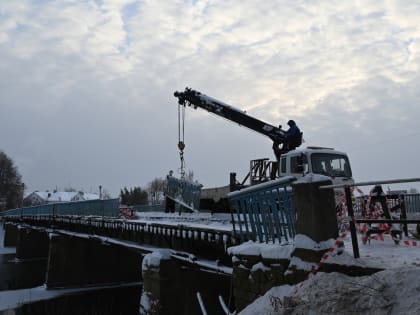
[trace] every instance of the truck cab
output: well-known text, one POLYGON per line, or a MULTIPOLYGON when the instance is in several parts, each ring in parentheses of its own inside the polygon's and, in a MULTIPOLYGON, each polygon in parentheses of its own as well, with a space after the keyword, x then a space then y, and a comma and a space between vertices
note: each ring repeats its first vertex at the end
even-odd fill
POLYGON ((318 174, 331 177, 333 184, 342 184, 346 183, 350 184, 354 182, 349 160, 347 154, 343 152, 337 151, 332 148, 316 147, 306 147, 308 148, 297 149, 281 155, 279 163, 279 176, 290 176, 299 177, 308 174, 318 174))

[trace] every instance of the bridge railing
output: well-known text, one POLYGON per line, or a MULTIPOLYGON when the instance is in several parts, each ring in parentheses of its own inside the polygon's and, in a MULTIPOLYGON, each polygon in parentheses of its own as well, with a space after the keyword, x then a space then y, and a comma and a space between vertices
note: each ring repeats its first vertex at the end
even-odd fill
POLYGON ((231 258, 226 252, 228 247, 238 245, 239 241, 231 230, 226 230, 185 225, 177 223, 172 224, 166 223, 128 221, 123 219, 114 219, 105 217, 58 215, 27 215, 25 216, 9 216, 5 217, 5 222, 13 222, 17 224, 27 224, 45 228, 49 228, 53 231, 60 231, 60 230, 80 233, 94 237, 100 236, 134 242, 139 244, 150 245, 157 247, 162 247, 185 251, 193 253, 200 257, 212 259, 222 259, 225 264, 231 263, 231 258))
POLYGON ((239 234, 242 242, 249 240, 264 242, 284 242, 294 238, 296 231, 296 218, 295 211, 292 200, 292 192, 291 183, 296 179, 293 177, 285 177, 264 183, 233 192, 228 195, 229 200, 236 214, 234 217, 234 231, 239 234))
MULTIPOLYGON (((395 206, 404 202, 405 210, 407 214, 420 214, 420 193, 414 194, 386 194, 385 196, 387 199, 390 208, 395 206)), ((358 196, 355 200, 354 210, 356 214, 361 214, 366 206, 366 201, 367 203, 368 196, 358 196)))
POLYGON ((93 200, 72 202, 54 203, 13 209, 1 212, 1 216, 17 216, 40 215, 91 215, 111 217, 117 217, 119 214, 119 208, 120 202, 118 198, 115 199, 99 200, 93 200))

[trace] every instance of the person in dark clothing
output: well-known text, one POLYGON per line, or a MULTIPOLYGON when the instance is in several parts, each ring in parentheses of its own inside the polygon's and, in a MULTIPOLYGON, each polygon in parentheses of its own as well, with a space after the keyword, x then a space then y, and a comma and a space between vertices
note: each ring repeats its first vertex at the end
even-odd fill
POLYGON ((286 132, 286 140, 284 144, 288 150, 292 150, 299 146, 302 142, 301 133, 300 129, 299 129, 294 120, 289 120, 287 124, 289 125, 289 129, 286 132))
MULTIPOLYGON (((285 133, 285 138, 281 149, 278 142, 273 142, 273 150, 278 163, 281 155, 295 149, 301 145, 302 141, 302 133, 297 125, 294 120, 290 120, 287 122, 289 129, 285 133)), ((272 171, 271 178, 273 179, 278 170, 278 166, 275 166, 272 171)))
POLYGON ((281 154, 286 153, 296 148, 301 145, 302 141, 302 133, 299 128, 296 124, 294 120, 290 120, 286 123, 289 125, 289 129, 285 132, 285 137, 283 145, 281 149, 279 147, 279 143, 275 142, 273 144, 273 149, 276 156, 279 161, 279 159, 281 154))

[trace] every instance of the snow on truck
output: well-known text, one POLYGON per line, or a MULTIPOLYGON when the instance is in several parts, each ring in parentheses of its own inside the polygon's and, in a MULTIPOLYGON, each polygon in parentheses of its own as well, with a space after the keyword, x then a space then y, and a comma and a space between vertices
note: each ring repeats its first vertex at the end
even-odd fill
MULTIPOLYGON (((285 144, 287 141, 287 131, 283 130, 280 125, 277 127, 247 114, 246 112, 189 88, 181 92, 175 92, 174 95, 178 100, 179 107, 183 109, 187 106, 191 106, 195 109, 200 108, 264 135, 270 138, 273 142, 273 149, 279 145, 283 145, 280 157, 277 153, 277 161, 269 161, 269 159, 260 159, 251 161, 249 173, 242 183, 239 183, 239 187, 244 185, 246 180, 249 179, 251 185, 284 176, 292 176, 296 177, 303 176, 307 174, 318 174, 329 176, 332 180, 334 184, 353 183, 352 173, 349 160, 347 154, 343 152, 337 151, 332 148, 316 147, 298 148, 302 142, 302 132, 298 136, 298 143, 292 146, 292 150, 288 150, 285 144)), ((185 145, 181 137, 178 145, 181 155, 185 145)))

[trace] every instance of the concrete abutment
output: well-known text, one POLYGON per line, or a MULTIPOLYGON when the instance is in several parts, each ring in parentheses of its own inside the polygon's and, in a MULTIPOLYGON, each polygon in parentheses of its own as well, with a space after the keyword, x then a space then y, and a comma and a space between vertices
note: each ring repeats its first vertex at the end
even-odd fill
POLYGON ((199 292, 208 314, 225 314, 222 309, 219 302, 218 297, 220 295, 228 305, 230 299, 233 303, 233 296, 230 291, 231 279, 231 275, 201 268, 192 262, 185 261, 172 258, 169 250, 159 250, 147 255, 146 255, 143 261, 143 290, 141 301, 140 314, 147 315, 163 315, 182 314, 187 315, 202 314, 197 297, 197 292, 199 292))
POLYGON ((52 233, 50 236, 50 246, 46 282, 48 288, 76 287, 104 285, 109 284, 133 282, 141 282, 141 266, 142 256, 140 253, 123 246, 106 243, 102 238, 88 237, 81 237, 63 234, 52 233))

